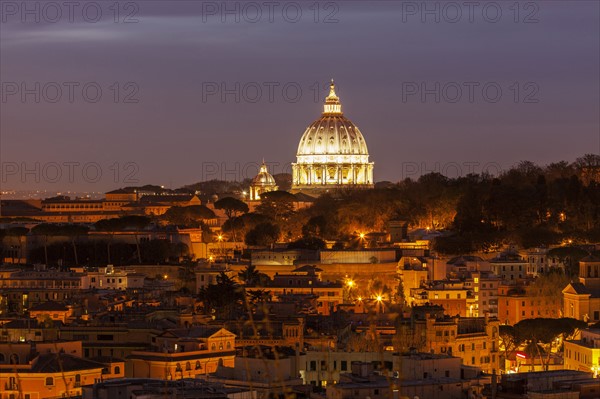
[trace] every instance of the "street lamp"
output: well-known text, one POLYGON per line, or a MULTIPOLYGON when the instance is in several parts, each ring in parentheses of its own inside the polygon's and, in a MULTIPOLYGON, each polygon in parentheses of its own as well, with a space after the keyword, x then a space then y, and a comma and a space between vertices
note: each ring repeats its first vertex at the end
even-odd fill
POLYGON ((378 312, 384 313, 383 302, 383 298, 381 294, 378 294, 375 298, 377 302, 377 306, 379 311, 378 312))
POLYGON ((222 256, 223 256, 223 244, 224 236, 222 234, 218 234, 217 236, 217 240, 219 243, 219 255, 222 256))

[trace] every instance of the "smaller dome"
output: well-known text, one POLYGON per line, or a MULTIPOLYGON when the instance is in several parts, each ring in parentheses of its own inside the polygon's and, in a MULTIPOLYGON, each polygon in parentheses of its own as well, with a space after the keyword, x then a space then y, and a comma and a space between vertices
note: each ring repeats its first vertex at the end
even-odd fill
POLYGON ((265 165, 264 160, 261 166, 259 173, 256 175, 252 181, 252 185, 255 186, 272 186, 276 185, 275 179, 273 177, 268 171, 266 164, 265 165))

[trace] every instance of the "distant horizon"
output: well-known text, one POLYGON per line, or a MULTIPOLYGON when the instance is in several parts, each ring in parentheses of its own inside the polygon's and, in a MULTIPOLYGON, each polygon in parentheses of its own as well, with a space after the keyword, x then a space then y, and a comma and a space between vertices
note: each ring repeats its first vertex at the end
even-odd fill
MULTIPOLYGON (((101 195, 114 190, 133 187, 137 188, 147 186, 151 186, 160 187, 165 190, 182 190, 190 186, 211 182, 222 182, 236 184, 244 183, 244 180, 251 180, 256 174, 249 176, 243 180, 222 180, 217 178, 195 182, 176 187, 169 187, 151 182, 145 183, 128 184, 110 187, 104 190, 72 190, 68 189, 64 190, 58 189, 16 189, 2 188, 0 195, 5 199, 39 199, 30 197, 26 198, 17 196, 28 193, 32 195, 36 193, 40 195, 44 194, 61 195, 69 196, 74 195, 90 195, 92 194, 101 195)), ((575 166, 575 162, 579 159, 587 155, 600 156, 600 155, 589 153, 576 157, 573 161, 559 160, 545 164, 538 164, 529 160, 523 160, 516 163, 507 168, 502 168, 500 173, 489 173, 493 177, 499 177, 503 173, 517 166, 521 162, 533 162, 534 165, 543 169, 553 164, 558 164, 565 161, 570 166, 575 166)), ((468 172, 458 176, 447 175, 435 170, 430 170, 418 175, 408 176, 402 179, 396 180, 375 180, 375 184, 386 183, 397 184, 408 178, 415 180, 424 175, 431 173, 439 173, 443 176, 449 179, 454 179, 467 176, 468 172)), ((273 176, 291 175, 288 173, 274 173, 273 176)), ((482 172, 474 172, 475 175, 482 175, 482 172)), ((468 167, 473 168, 473 165, 467 165, 468 167)), ((41 199, 50 197, 38 197, 41 199)), ((265 159, 267 165, 270 163, 265 159)), ((254 165, 255 163, 248 163, 254 165)))

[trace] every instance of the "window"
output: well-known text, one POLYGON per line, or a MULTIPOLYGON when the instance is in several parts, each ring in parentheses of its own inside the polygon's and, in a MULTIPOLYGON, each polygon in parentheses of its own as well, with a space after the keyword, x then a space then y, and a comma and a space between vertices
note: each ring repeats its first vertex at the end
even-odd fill
POLYGON ((80 387, 81 385, 81 376, 80 374, 76 374, 75 377, 75 387, 80 387))
POLYGON ((348 367, 347 369, 347 361, 341 361, 341 371, 347 371, 348 367))
POLYGON ((188 362, 186 364, 186 371, 192 370, 191 369, 191 364, 192 363, 188 362))
POLYGON ((120 375, 120 366, 115 366, 114 370, 114 374, 118 375, 119 373, 120 375))
POLYGON ((310 361, 310 366, 309 370, 314 371, 316 371, 316 361, 310 361))
POLYGON ((52 386, 54 385, 54 381, 53 377, 46 377, 45 384, 47 386, 52 386))

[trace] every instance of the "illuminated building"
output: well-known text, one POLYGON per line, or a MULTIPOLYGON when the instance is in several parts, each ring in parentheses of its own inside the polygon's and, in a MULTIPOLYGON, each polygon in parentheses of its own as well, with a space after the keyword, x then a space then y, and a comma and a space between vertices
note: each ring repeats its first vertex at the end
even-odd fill
POLYGON ((500 285, 498 299, 498 318, 505 324, 514 325, 525 319, 542 318, 557 318, 562 317, 561 306, 561 298, 556 295, 546 295, 542 296, 529 293, 530 287, 517 287, 510 285, 500 285))
POLYGON ((420 351, 425 351, 437 354, 451 355, 461 358, 463 365, 477 367, 487 373, 497 372, 499 367, 498 339, 499 335, 499 322, 496 318, 482 317, 447 317, 440 306, 428 305, 426 306, 416 306, 412 308, 412 318, 402 319, 397 328, 398 338, 395 349, 401 352, 413 347, 420 351))
POLYGON ((234 367, 235 351, 235 335, 225 329, 216 327, 195 327, 188 329, 168 330, 156 338, 155 351, 133 351, 129 356, 126 375, 136 378, 158 378, 166 380, 178 380, 184 378, 193 378, 201 374, 206 374, 214 372, 219 364, 228 367, 234 367))
POLYGON ((297 162, 292 164, 292 192, 305 191, 317 192, 337 188, 360 187, 373 187, 373 162, 369 162, 369 156, 367 146, 364 138, 358 127, 343 115, 339 98, 335 92, 335 87, 332 80, 330 87, 330 92, 325 101, 323 115, 307 127, 299 143, 297 154, 297 162))
POLYGON ((581 331, 581 339, 577 340, 568 340, 564 342, 564 369, 584 371, 590 371, 594 373, 594 377, 598 377, 600 373, 600 330, 596 329, 587 329, 581 331))
MULTIPOLYGON (((124 374, 124 362, 113 362, 109 364, 81 358, 81 342, 52 342, 40 345, 35 356, 19 356, 12 354, 9 362, 3 359, 4 356, 0 353, 0 384, 2 388, 2 398, 53 398, 76 397, 81 396, 83 386, 92 384, 99 381, 114 378, 122 378, 124 374)), ((24 343, 20 349, 27 349, 24 343)))
POLYGON ((276 191, 278 187, 273 177, 268 171, 267 165, 263 161, 258 174, 254 178, 250 186, 249 195, 249 201, 259 201, 261 194, 272 191, 276 191))
POLYGON ((594 256, 588 256, 580 260, 579 269, 579 282, 572 282, 563 290, 564 306, 564 316, 574 318, 588 322, 596 322, 600 321, 600 257, 594 256))
POLYGON ((81 289, 81 275, 73 272, 63 272, 54 270, 42 271, 36 271, 18 270, 5 270, 0 273, 0 313, 7 311, 19 312, 27 310, 33 306, 46 301, 51 300, 58 302, 65 302, 81 289))

